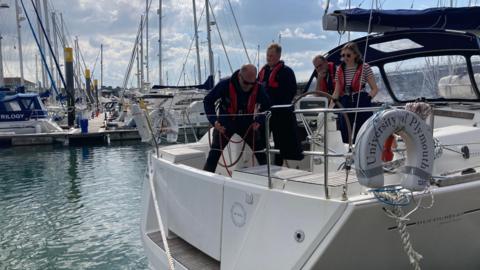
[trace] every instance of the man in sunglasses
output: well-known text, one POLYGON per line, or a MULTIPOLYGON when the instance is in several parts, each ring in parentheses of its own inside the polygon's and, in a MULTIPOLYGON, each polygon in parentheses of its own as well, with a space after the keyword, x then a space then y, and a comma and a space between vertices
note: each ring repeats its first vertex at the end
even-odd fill
POLYGON ((328 62, 326 58, 322 55, 318 55, 314 57, 312 62, 314 66, 316 74, 317 82, 316 86, 315 91, 319 91, 327 93, 331 95, 335 88, 335 64, 332 62, 328 62))
MULTIPOLYGON (((297 85, 295 75, 292 69, 286 65, 281 59, 282 48, 278 43, 273 43, 267 48, 266 59, 267 63, 260 71, 258 77, 259 82, 264 86, 269 97, 272 105, 290 105, 297 91, 297 85)), ((280 154, 275 155, 274 165, 282 166, 284 158, 295 159, 304 158, 298 153, 302 151, 297 147, 298 137, 296 133, 296 122, 295 117, 292 112, 285 112, 281 113, 273 114, 270 122, 270 126, 273 134, 273 138, 276 149, 280 149, 280 154)))
MULTIPOLYGON (((262 112, 269 109, 270 103, 267 95, 264 89, 256 80, 257 70, 255 66, 251 64, 247 64, 242 66, 240 70, 235 71, 231 77, 221 81, 212 89, 204 99, 204 107, 209 121, 214 127, 213 136, 213 140, 206 163, 204 167, 205 171, 215 172, 217 164, 223 150, 229 142, 230 138, 236 133, 245 140, 253 151, 265 149, 265 137, 261 127, 265 120, 263 115, 255 115, 259 112, 262 112), (216 114, 215 105, 219 100, 218 115, 216 114)), ((266 157, 265 153, 255 153, 259 165, 266 164, 266 157)))

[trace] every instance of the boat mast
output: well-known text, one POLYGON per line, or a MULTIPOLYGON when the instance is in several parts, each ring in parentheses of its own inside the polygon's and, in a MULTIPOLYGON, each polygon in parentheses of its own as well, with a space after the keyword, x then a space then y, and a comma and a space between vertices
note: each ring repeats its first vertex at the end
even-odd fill
POLYGON ((2 40, 3 38, 0 32, 0 87, 3 87, 4 85, 4 77, 3 64, 2 47, 2 40))
POLYGON ((19 58, 20 72, 21 86, 25 85, 24 84, 24 78, 23 59, 22 46, 21 37, 21 33, 20 29, 21 27, 20 23, 23 18, 24 17, 20 18, 20 8, 18 2, 18 0, 15 1, 16 9, 16 16, 17 28, 18 46, 19 58))
MULTIPOLYGON (((48 4, 47 0, 43 0, 44 10, 44 21, 46 28, 45 27, 46 33, 46 39, 51 40, 50 23, 49 19, 48 4)), ((49 49, 44 51, 48 52, 47 51, 49 52, 49 68, 52 70, 54 67, 52 56, 52 54, 49 49)))
MULTIPOLYGON (((36 0, 36 6, 38 14, 37 25, 37 30, 39 38, 39 46, 41 51, 45 53, 45 46, 44 35, 42 34, 41 23, 42 13, 41 8, 41 4, 40 0, 36 0)), ((42 83, 40 88, 43 86, 45 89, 47 86, 47 78, 46 74, 45 65, 41 65, 42 77, 42 83)))
POLYGON ((211 45, 211 26, 209 10, 209 0, 205 0, 206 21, 207 27, 207 34, 208 48, 209 62, 209 66, 210 76, 214 76, 214 66, 213 53, 211 45))
POLYGON ((196 67, 197 67, 198 80, 198 84, 200 84, 202 83, 200 66, 200 57, 199 50, 198 33, 198 29, 196 11, 196 7, 195 0, 192 0, 193 10, 194 25, 194 29, 196 52, 196 59, 197 63, 196 67))
POLYGON ((100 59, 100 90, 102 89, 103 81, 103 44, 101 44, 100 59))
POLYGON ((162 85, 162 0, 159 0, 159 7, 157 12, 159 17, 159 40, 158 38, 159 46, 159 55, 158 53, 159 59, 159 85, 162 85))
MULTIPOLYGON (((56 13, 54 12, 52 12, 52 26, 53 30, 52 31, 53 35, 54 47, 54 57, 59 57, 58 44, 58 38, 59 34, 58 27, 56 20, 56 13)), ((55 71, 55 77, 56 84, 60 90, 61 86, 61 82, 59 77, 59 72, 58 69, 56 73, 55 71)), ((55 92, 54 97, 56 94, 55 92)), ((56 96, 55 99, 56 101, 56 96)))
POLYGON ((146 81, 147 83, 150 82, 149 77, 149 34, 148 30, 149 10, 149 0, 146 0, 145 25, 145 40, 146 44, 145 59, 146 65, 145 63, 146 73, 146 81))
POLYGON ((143 41, 143 37, 144 17, 145 16, 141 15, 141 20, 140 25, 141 23, 140 40, 140 91, 142 92, 144 89, 144 56, 143 41))

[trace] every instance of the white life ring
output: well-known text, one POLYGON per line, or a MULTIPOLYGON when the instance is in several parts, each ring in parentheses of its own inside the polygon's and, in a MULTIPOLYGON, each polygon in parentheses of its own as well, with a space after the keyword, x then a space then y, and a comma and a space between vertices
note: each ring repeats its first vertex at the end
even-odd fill
POLYGON ((433 167, 434 155, 434 142, 431 127, 426 124, 417 114, 409 111, 398 109, 393 109, 380 112, 371 117, 364 123, 359 131, 354 152, 356 175, 361 185, 373 188, 384 187, 383 161, 381 157, 385 140, 393 133, 399 134, 405 141, 407 155, 401 183, 402 187, 412 190, 423 190, 429 183, 433 167))

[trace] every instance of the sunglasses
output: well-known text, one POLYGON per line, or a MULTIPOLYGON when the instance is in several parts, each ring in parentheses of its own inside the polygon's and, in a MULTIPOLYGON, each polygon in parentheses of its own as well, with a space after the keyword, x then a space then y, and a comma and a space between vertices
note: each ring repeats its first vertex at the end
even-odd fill
POLYGON ((316 66, 314 66, 316 70, 317 69, 321 68, 324 64, 325 63, 323 63, 320 64, 316 66))
POLYGON ((352 55, 348 53, 344 53, 340 55, 342 56, 340 57, 346 58, 350 58, 352 55))
POLYGON ((249 85, 254 85, 258 82, 256 80, 252 82, 246 81, 243 76, 240 75, 241 78, 244 84, 249 85))

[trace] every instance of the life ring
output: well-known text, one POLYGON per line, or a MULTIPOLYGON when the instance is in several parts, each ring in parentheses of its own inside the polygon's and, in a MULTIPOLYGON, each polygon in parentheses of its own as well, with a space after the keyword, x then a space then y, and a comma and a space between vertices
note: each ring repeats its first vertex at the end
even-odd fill
POLYGON ((404 139, 406 147, 406 162, 402 171, 404 174, 401 181, 401 185, 405 188, 412 190, 422 190, 429 184, 429 180, 433 169, 434 153, 434 142, 431 127, 415 113, 409 111, 398 109, 393 109, 380 112, 371 117, 364 123, 359 131, 358 139, 354 151, 356 175, 361 185, 373 188, 384 187, 384 180, 382 154, 384 143, 394 132, 399 135, 404 139))

